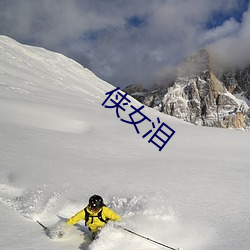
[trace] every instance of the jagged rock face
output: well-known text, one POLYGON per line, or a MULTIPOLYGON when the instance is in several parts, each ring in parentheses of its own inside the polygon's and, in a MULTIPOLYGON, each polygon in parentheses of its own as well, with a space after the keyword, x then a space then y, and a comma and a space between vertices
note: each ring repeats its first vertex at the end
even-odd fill
POLYGON ((123 91, 132 96, 137 100, 140 102, 143 102, 145 98, 144 99, 144 94, 142 93, 145 93, 146 89, 144 89, 143 85, 139 84, 132 84, 130 85, 129 85, 123 89, 123 91))
MULTIPOLYGON (((200 52, 189 58, 187 60, 178 70, 177 78, 171 87, 164 87, 151 89, 150 91, 146 91, 136 92, 139 101, 146 105, 154 108, 169 115, 179 118, 197 125, 216 127, 234 128, 241 129, 250 127, 250 110, 246 102, 240 100, 234 97, 227 89, 227 87, 232 89, 232 84, 225 84, 216 77, 209 65, 209 53, 205 50, 201 50, 200 52)), ((248 78, 250 74, 240 73, 245 76, 246 76, 244 84, 249 84, 248 78)), ((228 74, 226 79, 229 79, 228 74)), ((135 97, 133 93, 131 94, 135 97)))
POLYGON ((218 74, 218 79, 220 79, 225 85, 230 93, 237 94, 235 93, 240 93, 244 96, 249 100, 250 100, 250 66, 249 66, 244 69, 230 70, 232 71, 225 72, 221 74, 218 74))
POLYGON ((145 90, 143 85, 139 84, 130 84, 132 85, 127 85, 129 86, 125 87, 124 91, 129 94, 131 95, 131 94, 144 92, 145 90))
POLYGON ((248 107, 245 102, 240 103, 229 93, 225 89, 219 82, 213 81, 211 77, 206 80, 200 78, 196 79, 181 79, 175 82, 174 86, 170 88, 165 95, 161 104, 162 111, 167 114, 177 117, 194 124, 214 127, 241 128, 247 128, 249 125, 247 118, 248 107))

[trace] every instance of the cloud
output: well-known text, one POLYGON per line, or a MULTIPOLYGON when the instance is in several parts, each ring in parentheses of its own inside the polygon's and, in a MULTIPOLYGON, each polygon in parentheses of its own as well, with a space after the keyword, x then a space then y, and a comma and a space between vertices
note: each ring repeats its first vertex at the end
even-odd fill
POLYGON ((233 17, 228 20, 224 21, 224 23, 220 26, 216 26, 218 27, 208 30, 204 31, 204 32, 200 39, 200 43, 203 44, 210 44, 214 42, 218 41, 233 34, 237 33, 240 27, 240 25, 233 17))
MULTIPOLYGON (((242 48, 248 49, 245 39, 249 39, 249 15, 246 11, 241 23, 233 14, 242 7, 237 0, 199 0, 182 0, 178 1, 172 0, 127 0, 104 0, 51 0, 37 1, 29 0, 15 1, 1 0, 0 5, 0 33, 14 38, 21 42, 41 46, 51 50, 60 52, 78 61, 102 78, 118 86, 122 87, 131 83, 142 83, 147 86, 164 79, 169 71, 183 59, 199 49, 212 44, 212 48, 217 54, 224 46, 230 48, 242 43, 242 48), (225 20, 219 24, 217 19, 220 14, 225 20), (208 29, 208 24, 213 23, 213 29, 208 29)), ((221 51, 222 56, 225 56, 221 51)))
MULTIPOLYGON (((250 58, 249 54, 250 48, 250 9, 244 13, 241 23, 238 23, 236 29, 232 29, 232 31, 220 39, 215 40, 214 42, 210 44, 210 50, 213 54, 217 63, 224 65, 226 67, 244 67, 250 64, 250 58)), ((221 29, 227 29, 226 24, 219 28, 221 29)))

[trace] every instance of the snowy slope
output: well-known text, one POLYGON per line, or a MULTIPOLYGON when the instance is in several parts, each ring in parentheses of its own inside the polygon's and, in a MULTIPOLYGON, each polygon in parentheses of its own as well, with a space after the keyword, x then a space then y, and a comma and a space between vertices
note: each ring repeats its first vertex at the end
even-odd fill
MULTIPOLYGON (((250 246, 249 233, 250 204, 249 197, 250 192, 249 147, 250 136, 248 132, 199 127, 188 124, 162 114, 150 108, 144 108, 143 113, 156 122, 158 117, 177 132, 161 151, 141 135, 150 129, 146 120, 138 126, 142 134, 137 134, 134 127, 117 119, 115 110, 104 108, 102 104, 106 97, 105 93, 115 88, 97 77, 91 72, 75 62, 61 55, 39 48, 22 45, 7 37, 0 36, 0 198, 1 224, 0 249, 81 249, 102 250, 106 249, 137 250, 163 249, 161 247, 121 230, 108 226, 103 230, 98 240, 91 244, 79 227, 73 227, 62 240, 48 238, 36 222, 37 219, 52 227, 59 219, 57 215, 68 218, 85 206, 90 195, 96 193, 102 195, 107 205, 123 216, 122 225, 136 232, 173 247, 181 247, 186 250, 238 249, 247 250, 250 246)), ((122 117, 128 120, 128 113, 119 111, 122 117)), ((130 98, 132 104, 137 107, 141 105, 130 98)))

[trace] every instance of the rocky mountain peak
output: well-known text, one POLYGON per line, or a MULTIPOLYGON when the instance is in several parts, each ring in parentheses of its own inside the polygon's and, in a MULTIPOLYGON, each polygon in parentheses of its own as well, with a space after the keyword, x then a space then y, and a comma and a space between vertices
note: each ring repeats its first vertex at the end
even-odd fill
POLYGON ((203 49, 189 57, 178 67, 176 79, 171 86, 167 86, 155 87, 148 91, 144 89, 140 88, 141 91, 131 92, 127 92, 144 104, 172 116, 179 118, 197 125, 216 127, 244 129, 250 128, 250 111, 249 107, 245 101, 237 98, 233 94, 236 92, 243 92, 243 88, 249 85, 250 74, 247 74, 246 71, 241 71, 241 73, 229 72, 222 74, 215 74, 211 66, 210 56, 208 50, 203 49))
POLYGON ((197 75, 207 74, 206 73, 209 69, 210 71, 210 65, 209 54, 207 50, 206 49, 202 49, 193 55, 189 57, 178 67, 177 72, 177 77, 193 77, 197 75))

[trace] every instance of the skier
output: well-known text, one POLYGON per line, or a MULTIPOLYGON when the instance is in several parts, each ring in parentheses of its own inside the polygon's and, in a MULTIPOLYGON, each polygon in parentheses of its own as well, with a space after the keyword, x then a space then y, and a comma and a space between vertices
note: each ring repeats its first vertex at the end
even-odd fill
POLYGON ((121 221, 121 217, 112 210, 110 208, 106 207, 101 196, 97 195, 94 195, 89 198, 89 203, 86 207, 70 218, 67 222, 67 224, 71 225, 75 224, 81 220, 85 220, 85 224, 89 229, 92 233, 92 238, 94 239, 97 235, 101 228, 105 226, 106 223, 110 220, 119 222, 121 221))

